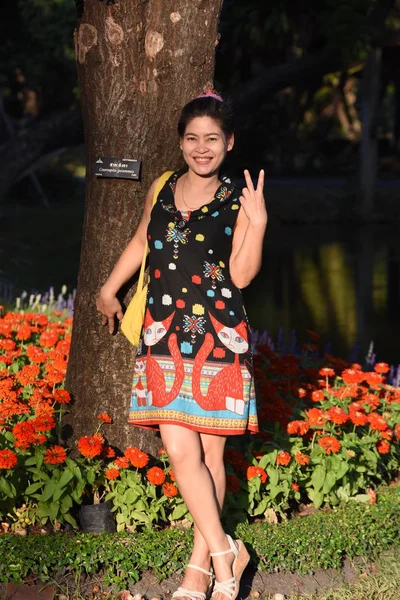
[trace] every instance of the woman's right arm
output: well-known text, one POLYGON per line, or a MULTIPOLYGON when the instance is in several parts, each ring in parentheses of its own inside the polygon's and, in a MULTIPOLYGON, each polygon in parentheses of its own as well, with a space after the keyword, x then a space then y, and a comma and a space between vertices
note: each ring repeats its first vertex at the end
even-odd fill
POLYGON ((102 287, 96 302, 97 310, 103 315, 102 322, 103 325, 108 324, 110 333, 114 332, 115 316, 122 321, 123 314, 121 305, 116 295, 120 288, 125 283, 134 275, 141 265, 146 242, 147 229, 150 219, 154 194, 158 179, 156 179, 150 187, 146 196, 145 204, 143 214, 137 230, 135 234, 119 258, 107 280, 102 287))

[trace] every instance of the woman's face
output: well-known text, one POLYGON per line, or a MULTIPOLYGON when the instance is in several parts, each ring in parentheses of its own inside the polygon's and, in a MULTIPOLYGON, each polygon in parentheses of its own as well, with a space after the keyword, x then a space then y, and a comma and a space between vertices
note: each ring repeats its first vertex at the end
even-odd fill
POLYGON ((228 140, 217 122, 207 116, 193 118, 187 125, 184 136, 180 139, 180 146, 183 153, 183 157, 188 166, 197 174, 204 177, 210 176, 218 172, 220 166, 225 158, 226 152, 232 149, 234 141, 233 134, 228 140))

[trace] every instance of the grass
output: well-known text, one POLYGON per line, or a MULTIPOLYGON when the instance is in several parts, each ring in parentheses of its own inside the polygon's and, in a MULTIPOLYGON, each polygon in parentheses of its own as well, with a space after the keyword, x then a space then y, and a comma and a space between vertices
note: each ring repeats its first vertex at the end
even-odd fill
POLYGON ((365 563, 365 567, 360 574, 358 582, 353 585, 348 585, 341 589, 329 592, 323 595, 291 595, 288 600, 398 600, 400 596, 400 546, 396 546, 381 554, 375 563, 365 563))

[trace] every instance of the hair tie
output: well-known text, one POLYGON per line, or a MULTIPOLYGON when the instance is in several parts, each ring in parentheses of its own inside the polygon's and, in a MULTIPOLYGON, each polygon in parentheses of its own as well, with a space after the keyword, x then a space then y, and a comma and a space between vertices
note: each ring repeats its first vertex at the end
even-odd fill
POLYGON ((195 98, 197 99, 198 98, 211 97, 221 102, 223 102, 223 100, 222 96, 218 94, 215 90, 211 89, 207 89, 204 94, 199 95, 195 98))

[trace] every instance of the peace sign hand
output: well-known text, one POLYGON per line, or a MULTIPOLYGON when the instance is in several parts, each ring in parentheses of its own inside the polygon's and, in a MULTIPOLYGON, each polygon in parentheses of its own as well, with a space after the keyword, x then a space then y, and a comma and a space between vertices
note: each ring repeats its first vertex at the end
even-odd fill
POLYGON ((254 187, 249 171, 246 169, 244 173, 247 186, 243 188, 241 197, 240 195, 240 201, 246 215, 251 225, 260 226, 266 226, 267 222, 267 214, 263 192, 264 184, 264 170, 260 171, 256 189, 254 187))

